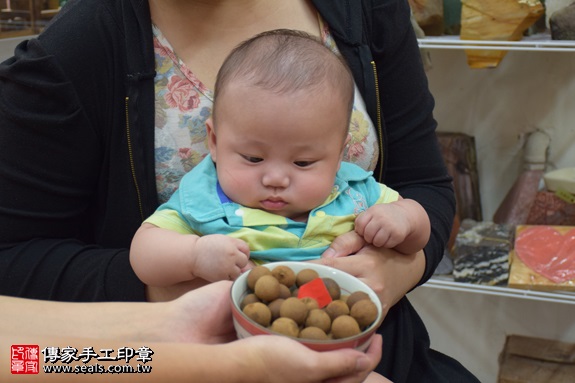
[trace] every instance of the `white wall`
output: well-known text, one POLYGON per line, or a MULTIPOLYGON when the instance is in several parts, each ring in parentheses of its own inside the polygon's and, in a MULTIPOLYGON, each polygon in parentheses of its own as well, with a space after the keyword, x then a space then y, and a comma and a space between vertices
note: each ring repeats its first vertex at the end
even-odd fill
POLYGON ((519 135, 538 129, 546 131, 551 137, 549 163, 555 167, 575 166, 575 56, 575 52, 528 52, 510 51, 496 69, 470 69, 467 65, 464 50, 431 50, 433 68, 428 73, 431 90, 436 99, 435 115, 439 125, 439 130, 461 132, 475 136, 480 178, 480 189, 484 220, 492 219, 493 214, 518 175, 522 165, 522 148, 519 135))
MULTIPOLYGON (((461 50, 431 50, 433 67, 428 73, 430 87, 436 99, 435 115, 441 131, 463 132, 475 136, 480 178, 480 189, 484 220, 490 219, 521 170, 522 150, 518 137, 537 128, 545 130, 551 137, 550 162, 555 167, 575 166, 575 53, 553 52, 509 52, 496 69, 473 70, 467 67, 465 53, 461 50)), ((517 334, 575 342, 575 305, 560 304, 433 289, 423 286, 410 294, 410 299, 422 316, 429 330, 433 348, 455 357, 477 375, 483 383, 496 383, 498 370, 498 356, 503 347, 506 335, 517 334)))

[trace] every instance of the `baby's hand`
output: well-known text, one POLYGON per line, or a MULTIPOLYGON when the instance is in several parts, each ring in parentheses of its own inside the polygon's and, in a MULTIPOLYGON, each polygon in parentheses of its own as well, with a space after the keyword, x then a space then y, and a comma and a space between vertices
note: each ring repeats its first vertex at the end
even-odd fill
POLYGON ((199 277, 211 282, 222 280, 234 280, 248 267, 250 249, 248 245, 242 240, 219 234, 215 234, 199 237, 193 250, 194 256, 191 260, 191 271, 194 276, 199 277))
POLYGON ((368 243, 378 247, 393 248, 402 243, 411 232, 411 226, 404 209, 392 203, 390 204, 379 204, 372 206, 358 216, 355 221, 355 231, 368 243))

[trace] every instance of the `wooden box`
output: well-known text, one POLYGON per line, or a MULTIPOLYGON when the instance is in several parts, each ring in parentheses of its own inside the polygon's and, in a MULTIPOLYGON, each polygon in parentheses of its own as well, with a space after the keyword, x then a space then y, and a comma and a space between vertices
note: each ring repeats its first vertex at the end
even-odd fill
POLYGON ((498 383, 572 383, 575 378, 575 344, 552 340, 515 335, 511 335, 506 338, 506 342, 499 360, 500 365, 498 383))

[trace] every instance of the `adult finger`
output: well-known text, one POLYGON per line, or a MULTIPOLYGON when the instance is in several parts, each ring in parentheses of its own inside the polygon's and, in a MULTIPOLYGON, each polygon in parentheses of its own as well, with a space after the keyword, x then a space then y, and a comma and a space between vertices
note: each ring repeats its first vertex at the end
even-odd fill
POLYGON ((332 383, 357 383, 362 382, 372 369, 372 362, 368 355, 364 354, 358 354, 353 350, 340 350, 336 351, 324 352, 320 357, 320 364, 316 372, 328 379, 322 381, 332 383), (350 355, 352 351, 355 355, 350 355))
MULTIPOLYGON (((363 382, 368 375, 375 369, 381 358, 382 352, 382 336, 376 333, 372 339, 370 346, 364 355, 367 357, 358 359, 355 367, 355 371, 349 374, 333 378, 327 380, 326 383, 348 383, 363 382)), ((382 383, 390 381, 376 373, 377 377, 374 381, 373 377, 370 381, 378 382, 382 383)))
POLYGON ((350 231, 335 238, 335 239, 330 246, 322 255, 323 258, 327 258, 344 257, 355 253, 365 246, 366 243, 363 238, 354 231, 350 231))

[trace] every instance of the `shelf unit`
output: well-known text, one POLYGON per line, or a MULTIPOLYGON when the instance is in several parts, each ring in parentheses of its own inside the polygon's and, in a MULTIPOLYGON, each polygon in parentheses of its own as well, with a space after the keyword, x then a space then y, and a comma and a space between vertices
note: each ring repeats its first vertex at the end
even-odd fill
POLYGON ((525 51, 538 51, 561 52, 575 52, 575 40, 551 40, 550 34, 546 33, 542 33, 524 37, 521 41, 491 41, 469 40, 461 40, 459 36, 430 36, 418 39, 419 47, 429 49, 441 49, 488 50, 525 51))
MULTIPOLYGON (((418 39, 419 47, 429 49, 468 50, 497 50, 543 52, 575 52, 575 40, 552 40, 549 33, 542 33, 524 37, 521 41, 495 41, 463 40, 458 36, 447 35, 443 36, 429 36, 418 39)), ((423 287, 438 289, 480 294, 531 300, 575 305, 575 292, 559 291, 540 291, 511 288, 503 286, 493 286, 455 282, 452 276, 439 276, 435 275, 423 287)))
POLYGON ((493 286, 456 282, 449 276, 433 276, 428 282, 423 285, 425 287, 455 291, 481 294, 515 298, 567 304, 575 305, 575 293, 559 291, 553 291, 547 292, 512 288, 501 286, 493 286))

